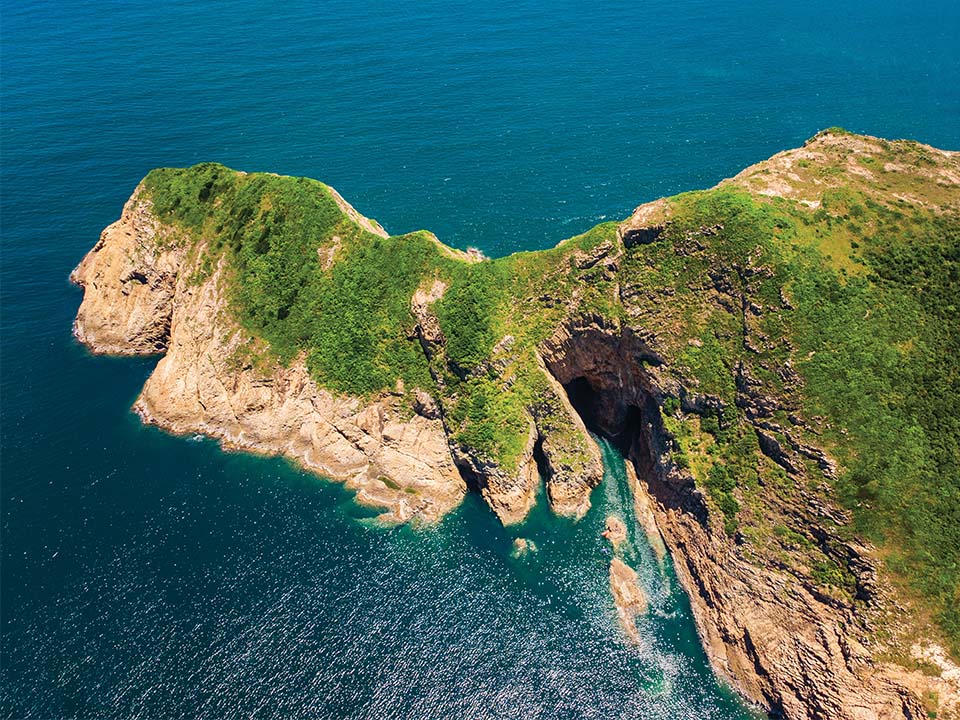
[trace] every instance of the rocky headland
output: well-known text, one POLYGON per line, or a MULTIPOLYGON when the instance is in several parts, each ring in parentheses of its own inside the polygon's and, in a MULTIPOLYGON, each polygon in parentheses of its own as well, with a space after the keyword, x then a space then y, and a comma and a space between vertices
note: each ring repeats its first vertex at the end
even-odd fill
MULTIPOLYGON (((451 511, 469 491, 479 492, 504 524, 524 520, 543 478, 551 506, 559 515, 582 516, 602 475, 600 455, 586 428, 612 439, 627 458, 636 521, 661 557, 669 549, 713 669, 751 700, 780 716, 799 720, 946 717, 958 711, 956 648, 956 526, 955 425, 950 422, 958 374, 949 355, 957 344, 956 277, 960 239, 960 156, 908 141, 892 142, 831 129, 712 188, 643 205, 622 223, 607 223, 548 250, 488 260, 449 249, 427 232, 392 237, 323 184, 303 179, 235 172, 215 164, 150 173, 71 276, 85 291, 73 330, 95 353, 162 355, 134 407, 142 419, 176 433, 204 433, 233 448, 286 456, 355 490, 359 502, 382 508, 390 522, 431 522, 451 511), (945 409, 932 422, 913 398, 934 395, 945 409), (917 529, 931 517, 946 528, 937 544, 917 529)), ((632 570, 615 557, 609 579, 623 620, 643 611, 645 599, 632 570)), ((610 538, 621 537, 622 519, 611 518, 610 538)))

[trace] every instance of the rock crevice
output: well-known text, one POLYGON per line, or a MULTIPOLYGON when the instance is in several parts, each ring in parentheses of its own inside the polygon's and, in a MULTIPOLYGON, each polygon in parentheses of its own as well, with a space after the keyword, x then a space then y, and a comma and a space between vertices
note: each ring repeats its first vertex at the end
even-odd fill
MULTIPOLYGON (((696 486, 691 473, 673 462, 671 439, 663 425, 660 407, 666 397, 692 397, 662 366, 652 348, 633 331, 604 326, 588 318, 561 328, 542 348, 545 365, 569 393, 572 403, 590 428, 614 441, 632 466, 644 499, 648 496, 658 532, 647 529, 653 540, 661 533, 673 557, 678 578, 689 595, 697 628, 714 670, 747 697, 783 717, 811 720, 818 718, 919 718, 926 714, 916 696, 889 676, 886 668, 874 662, 862 643, 868 632, 861 626, 857 607, 817 593, 814 581, 799 582, 793 574, 768 567, 761 569, 742 556, 735 541, 709 511, 707 498, 696 486)), ((863 553, 856 556, 865 577, 875 576, 875 568, 863 553)), ((703 401, 687 400, 689 410, 704 409, 703 401)))

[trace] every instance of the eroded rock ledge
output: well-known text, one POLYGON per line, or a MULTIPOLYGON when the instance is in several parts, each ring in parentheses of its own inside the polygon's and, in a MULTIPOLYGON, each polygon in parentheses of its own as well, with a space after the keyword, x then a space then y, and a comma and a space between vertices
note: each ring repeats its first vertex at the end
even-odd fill
MULTIPOLYGON (((734 256, 705 250, 726 232, 722 222, 677 225, 674 204, 664 199, 641 207, 625 222, 555 248, 548 269, 518 267, 513 311, 535 315, 535 329, 508 323, 482 362, 472 367, 459 366, 436 306, 450 285, 441 272, 428 273, 410 299, 409 340, 419 346, 432 379, 432 388, 402 386, 360 397, 319 385, 304 352, 285 364, 274 359, 268 343, 240 322, 228 290, 234 279, 225 255, 208 252, 209 232, 191 234, 158 211, 143 184, 70 277, 85 290, 74 328, 77 338, 97 354, 163 354, 133 407, 144 420, 176 433, 204 433, 228 447, 289 457, 322 475, 346 482, 361 502, 381 508, 390 522, 435 521, 458 505, 470 488, 478 490, 503 523, 520 522, 532 505, 542 476, 554 511, 577 518, 588 510, 590 492, 602 479, 601 457, 586 428, 613 439, 628 460, 637 516, 654 547, 670 549, 711 665, 747 698, 786 718, 925 718, 932 692, 940 692, 942 712, 956 702, 955 686, 880 659, 886 648, 876 635, 877 622, 896 605, 873 549, 844 531, 850 518, 833 500, 828 485, 838 472, 837 459, 817 441, 823 421, 804 412, 803 385, 788 338, 771 335, 770 326, 794 308, 789 288, 768 291, 776 271, 759 246, 734 256), (683 445, 694 443, 708 461, 711 425, 736 422, 758 469, 753 503, 740 485, 714 496, 703 487, 704 468, 690 466, 683 445), (669 242, 679 261, 704 267, 685 287, 697 297, 697 306, 681 307, 670 283, 649 281, 663 270, 635 250, 669 242), (739 343, 726 394, 711 391, 691 368, 705 340, 739 343), (499 396, 517 396, 500 431, 515 436, 514 450, 479 448, 471 418, 499 396), (725 318, 717 330, 687 337, 678 329, 712 313, 725 318), (822 580, 813 564, 818 559, 846 582, 842 592, 822 580), (780 532, 772 539, 749 535, 750 523, 780 532), (694 427, 693 439, 679 439, 677 426, 694 427), (739 527, 730 522, 731 511, 750 521, 739 527)), ((815 212, 837 174, 813 177, 799 168, 836 165, 836 156, 871 152, 880 141, 828 134, 727 181, 757 196, 781 196, 815 212)), ((933 187, 921 204, 934 215, 950 212, 960 187, 960 162, 953 154, 927 149, 917 172, 933 187)), ((345 221, 376 238, 387 234, 332 192, 345 221)), ((339 234, 317 247, 318 272, 329 272, 344 252, 339 234)), ((444 257, 467 264, 478 260, 441 247, 444 257)))

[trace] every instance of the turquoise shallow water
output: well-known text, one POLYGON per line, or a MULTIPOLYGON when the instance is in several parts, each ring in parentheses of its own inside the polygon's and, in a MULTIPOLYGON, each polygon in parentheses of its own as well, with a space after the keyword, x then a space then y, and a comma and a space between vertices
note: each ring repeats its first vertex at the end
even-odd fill
POLYGON ((663 576, 638 539, 634 553, 655 608, 642 625, 643 647, 629 649, 617 631, 597 537, 605 510, 624 505, 622 481, 612 479, 594 493, 596 510, 575 527, 539 508, 522 531, 541 547, 534 557, 510 559, 511 538, 475 497, 436 529, 376 528, 343 490, 275 461, 222 453, 213 443, 173 438, 143 426, 127 410, 155 360, 92 358, 69 337, 80 293, 65 278, 149 168, 215 160, 243 169, 310 175, 327 181, 394 233, 427 227, 451 244, 496 254, 546 246, 660 195, 709 185, 830 125, 960 149, 960 8, 954 3, 806 3, 611 2, 598 6, 569 2, 408 3, 308 2, 26 3, 0 3, 0 356, 2 564, 0 568, 0 715, 7 717, 651 717, 744 717, 745 711, 711 680, 669 568, 663 576))

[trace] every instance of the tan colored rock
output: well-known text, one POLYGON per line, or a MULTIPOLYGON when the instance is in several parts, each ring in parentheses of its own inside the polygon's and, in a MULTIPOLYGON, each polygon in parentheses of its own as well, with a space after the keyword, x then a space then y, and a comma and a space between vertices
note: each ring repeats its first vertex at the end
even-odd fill
MULTIPOLYGON (((467 490, 452 459, 442 424, 434 412, 407 418, 398 398, 389 395, 365 403, 356 398, 335 396, 315 384, 300 358, 287 366, 260 367, 246 362, 244 350, 253 341, 228 318, 219 284, 222 267, 197 285, 187 281, 193 273, 181 249, 156 242, 161 235, 174 233, 153 219, 149 206, 133 196, 119 222, 107 228, 96 247, 86 256, 72 276, 86 290, 76 324, 77 337, 97 352, 140 354, 166 350, 134 406, 144 420, 176 433, 201 433, 220 439, 225 446, 294 459, 310 470, 346 483, 360 502, 385 509, 384 518, 393 521, 436 520, 459 504, 467 490)), ((431 398, 420 391, 417 406, 429 407, 431 398)))
POLYGON ((572 406, 565 390, 544 365, 542 358, 538 358, 540 368, 548 382, 549 390, 539 401, 535 419, 541 443, 541 449, 546 467, 545 481, 548 499, 555 513, 577 519, 581 518, 590 508, 590 493, 603 479, 603 468, 600 450, 587 431, 582 419, 572 406))
POLYGON ((511 556, 517 558, 521 557, 529 553, 536 553, 538 550, 537 546, 535 542, 526 538, 518 537, 513 540, 511 556))
POLYGON ((447 287, 445 283, 440 280, 435 280, 428 286, 420 287, 415 291, 411 300, 411 312, 417 320, 419 333, 423 343, 427 348, 444 342, 438 319, 429 307, 442 297, 447 287))
POLYGON ((890 141, 874 137, 828 130, 817 134, 800 148, 786 150, 743 170, 733 177, 720 182, 719 187, 738 187, 760 196, 791 198, 813 209, 821 207, 824 192, 832 188, 858 186, 877 198, 890 197, 903 199, 912 204, 924 205, 939 212, 954 203, 955 189, 960 183, 958 164, 959 153, 907 141, 890 141), (888 187, 892 174, 901 173, 928 180, 926 202, 888 187), (886 161, 887 153, 891 150, 909 155, 911 151, 923 151, 925 160, 922 165, 908 169, 905 165, 886 161), (818 171, 827 166, 835 167, 841 161, 844 172, 832 177, 818 171), (883 169, 882 173, 869 170, 861 161, 872 162, 874 167, 883 169))
POLYGON ((672 464, 669 437, 659 428, 660 412, 651 398, 682 395, 691 406, 702 400, 678 387, 658 359, 654 343, 636 329, 608 325, 598 318, 579 318, 558 329, 541 349, 545 364, 562 384, 582 379, 589 384, 594 397, 588 410, 601 430, 615 438, 628 424, 637 435, 628 452, 635 470, 628 477, 634 490, 636 515, 656 546, 659 536, 671 552, 679 582, 689 596, 695 622, 713 670, 752 701, 778 711, 791 720, 865 720, 923 717, 919 697, 894 674, 875 662, 865 643, 870 639, 853 607, 836 603, 816 592, 816 587, 771 564, 746 558, 711 513, 690 475, 672 464))
MULTIPOLYGON (((475 480, 483 498, 505 526, 523 521, 535 503, 540 477, 534 452, 539 436, 535 421, 528 415, 527 441, 516 468, 511 470, 499 466, 486 457, 482 457, 472 448, 450 441, 450 451, 455 463, 470 477, 475 480)), ((415 332, 429 361, 441 364, 446 362, 445 349, 446 341, 432 305, 443 296, 447 286, 443 281, 435 279, 417 288, 411 299, 411 312, 417 322, 415 332)), ((509 352, 513 339, 508 336, 497 344, 494 353, 509 352)), ((443 393, 444 383, 442 374, 434 371, 435 380, 443 393)), ((443 419, 441 403, 435 403, 435 415, 443 419)), ((451 436, 455 435, 456 429, 445 427, 445 431, 451 436)), ((417 406, 424 405, 418 395, 417 406)))
POLYGON ((927 672, 915 671, 907 672, 902 668, 887 666, 891 672, 899 672, 898 679, 912 689, 918 694, 927 698, 931 710, 935 710, 937 718, 943 720, 960 720, 960 666, 953 662, 943 647, 936 643, 914 643, 911 649, 911 654, 914 659, 927 666, 927 672), (936 702, 930 702, 935 698, 936 702))
POLYGON ((605 539, 608 540, 615 549, 619 547, 627 538, 627 528, 623 520, 616 516, 612 515, 607 517, 605 524, 605 528, 602 534, 605 539))
POLYGON ((647 606, 646 596, 640 586, 638 577, 635 570, 618 558, 613 558, 610 565, 609 574, 609 582, 620 624, 630 640, 636 643, 640 642, 640 636, 636 626, 635 620, 637 616, 646 612, 647 606))
POLYGON ((843 612, 819 600, 795 578, 771 568, 759 568, 732 552, 728 540, 705 530, 691 514, 659 506, 657 512, 659 524, 671 548, 679 581, 690 596, 695 621, 710 662, 716 671, 749 698, 781 712, 792 720, 835 718, 839 720, 872 720, 923 717, 918 698, 874 663, 868 651, 844 630, 850 618, 843 612))
POLYGON ((95 353, 124 354, 147 354, 163 352, 168 339, 177 277, 185 252, 177 243, 176 233, 157 222, 153 216, 151 202, 140 199, 139 188, 125 205, 120 219, 106 228, 95 246, 71 274, 71 280, 87 290, 74 323, 74 335, 95 353))
POLYGON ((640 482, 632 462, 626 462, 626 471, 628 482, 634 502, 634 510, 637 521, 644 530, 648 543, 651 547, 660 565, 664 565, 666 554, 666 548, 655 517, 651 499, 645 484, 640 482))
POLYGON ((628 247, 639 244, 645 244, 655 241, 665 229, 671 215, 670 205, 666 199, 659 199, 640 206, 634 210, 630 217, 618 227, 618 235, 622 243, 628 247))
POLYGON ((531 419, 529 427, 527 443, 516 473, 510 474, 497 467, 481 468, 473 461, 473 471, 482 478, 481 495, 504 525, 512 525, 523 521, 536 501, 536 495, 540 482, 539 472, 533 452, 537 439, 536 427, 531 419))
MULTIPOLYGON (((673 465, 657 405, 664 396, 679 397, 685 411, 701 411, 713 402, 666 365, 657 350, 672 338, 669 324, 628 300, 645 292, 644 288, 617 285, 629 321, 572 315, 539 349, 551 385, 542 409, 531 409, 526 448, 515 471, 507 472, 448 442, 442 403, 419 388, 407 388, 415 415, 392 394, 369 400, 336 396, 316 386, 301 359, 286 367, 247 362, 245 349, 254 341, 228 318, 219 286, 222 267, 202 279, 174 229, 159 223, 138 191, 71 276, 86 292, 75 325, 76 336, 96 353, 145 354, 166 351, 135 405, 142 418, 175 432, 208 434, 233 447, 293 458, 314 471, 346 482, 360 501, 384 508, 392 521, 434 520, 460 503, 466 489, 457 465, 476 480, 486 501, 504 523, 521 521, 535 501, 540 479, 534 452, 538 442, 548 467, 547 494, 555 511, 577 517, 588 510, 590 489, 600 480, 599 456, 561 386, 582 379, 596 392, 590 422, 612 437, 629 424, 636 437, 623 436, 638 473, 629 474, 637 517, 659 555, 669 546, 712 667, 748 698, 795 720, 864 720, 923 717, 919 695, 942 686, 901 668, 879 663, 859 607, 825 596, 798 571, 788 572, 767 558, 750 558, 718 525, 691 476, 673 465)), ((852 153, 878 153, 875 139, 850 139, 840 134, 823 134, 800 150, 784 153, 725 182, 761 195, 784 195, 816 208, 826 187, 811 170, 839 145, 852 153)), ((610 565, 611 589, 626 633, 638 640, 634 619, 647 605, 634 571, 617 558, 610 565)), ((618 230, 624 246, 657 241, 670 222, 668 201, 659 201, 640 207, 618 230)), ((425 353, 441 352, 445 342, 429 306, 445 289, 436 282, 417 291, 411 303, 425 353)), ((955 187, 957 155, 931 150, 935 161, 928 171, 938 178, 942 207, 955 187)), ((372 233, 386 234, 335 195, 347 215, 372 233)), ((611 249, 577 259, 584 267, 617 254, 611 249)), ((851 175, 866 189, 876 180, 876 172, 851 175)), ((722 287, 704 288, 714 301, 724 300, 722 287)), ((753 320, 744 316, 750 342, 757 342, 753 320)), ((743 400, 763 411, 763 398, 749 396, 743 400)), ((814 528, 817 518, 801 517, 797 521, 814 528)), ((938 681, 947 682, 951 668, 938 681)))
POLYGON ((342 211, 355 223, 368 232, 384 238, 390 236, 377 221, 366 217, 361 214, 332 187, 326 186, 335 201, 342 211))

